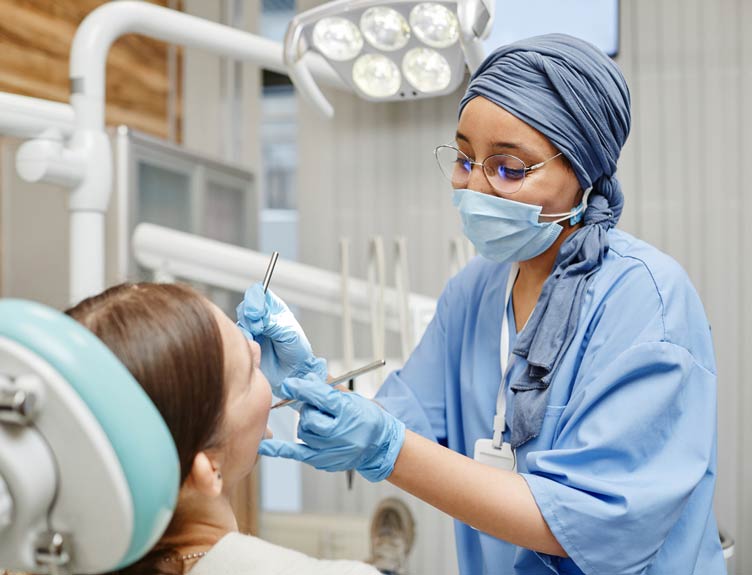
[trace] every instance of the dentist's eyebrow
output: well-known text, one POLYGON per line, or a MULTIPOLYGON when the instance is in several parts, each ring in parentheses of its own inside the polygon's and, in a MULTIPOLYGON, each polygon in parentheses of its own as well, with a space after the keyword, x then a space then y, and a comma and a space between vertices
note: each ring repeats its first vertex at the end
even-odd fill
MULTIPOLYGON (((533 154, 533 151, 521 144, 514 142, 497 141, 491 143, 491 148, 498 150, 509 150, 518 151, 529 154, 533 154)), ((462 141, 470 145, 469 139, 464 134, 457 132, 454 138, 458 141, 462 141)))

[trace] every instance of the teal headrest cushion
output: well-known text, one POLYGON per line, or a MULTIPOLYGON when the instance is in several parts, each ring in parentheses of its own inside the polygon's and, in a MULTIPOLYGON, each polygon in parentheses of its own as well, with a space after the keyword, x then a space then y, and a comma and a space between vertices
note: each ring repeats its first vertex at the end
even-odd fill
POLYGON ((131 494, 134 514, 134 530, 129 548, 117 569, 133 563, 152 548, 164 531, 176 506, 180 479, 180 466, 177 452, 170 432, 156 408, 142 388, 118 359, 94 334, 67 315, 38 303, 20 300, 0 299, 0 335, 18 343, 42 358, 54 368, 77 393, 100 424, 118 457, 131 494))

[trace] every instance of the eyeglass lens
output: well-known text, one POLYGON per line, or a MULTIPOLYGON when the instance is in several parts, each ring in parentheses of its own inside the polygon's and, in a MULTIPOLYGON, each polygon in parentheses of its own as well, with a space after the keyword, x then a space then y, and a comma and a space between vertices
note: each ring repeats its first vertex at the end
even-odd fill
MULTIPOLYGON (((525 175, 525 164, 519 159, 513 156, 501 154, 488 157, 484 162, 483 168, 489 182, 497 191, 508 194, 517 192, 520 188, 525 175)), ((451 183, 454 188, 463 188, 467 186, 474 165, 465 154, 451 146, 441 146, 436 149, 436 158, 442 173, 451 183)))

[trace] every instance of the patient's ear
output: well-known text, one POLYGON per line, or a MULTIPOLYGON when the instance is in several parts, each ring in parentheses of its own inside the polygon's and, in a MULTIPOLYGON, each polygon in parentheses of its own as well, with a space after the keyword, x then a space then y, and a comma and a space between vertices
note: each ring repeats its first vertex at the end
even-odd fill
POLYGON ((223 480, 218 468, 212 461, 206 452, 201 451, 195 456, 188 480, 192 487, 208 497, 218 497, 222 492, 223 480))

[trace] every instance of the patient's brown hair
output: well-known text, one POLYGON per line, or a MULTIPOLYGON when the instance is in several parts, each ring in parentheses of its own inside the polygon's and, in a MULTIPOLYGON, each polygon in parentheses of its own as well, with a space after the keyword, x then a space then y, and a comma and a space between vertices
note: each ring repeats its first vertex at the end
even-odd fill
MULTIPOLYGON (((174 284, 139 283, 118 285, 83 301, 65 312, 94 333, 120 360, 143 388, 157 408, 171 433, 179 454, 181 485, 190 473, 195 455, 217 445, 225 399, 223 346, 218 324, 206 300, 190 287, 174 284)), ((138 562, 117 572, 124 575, 183 573, 182 563, 175 558, 174 550, 159 544, 138 562)), ((172 523, 167 531, 175 527, 172 523)))

